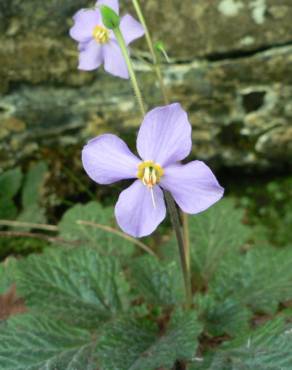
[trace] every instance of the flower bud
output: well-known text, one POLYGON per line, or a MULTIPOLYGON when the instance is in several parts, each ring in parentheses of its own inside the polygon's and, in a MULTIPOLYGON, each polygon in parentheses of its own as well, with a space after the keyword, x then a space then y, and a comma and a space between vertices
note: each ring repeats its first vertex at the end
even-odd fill
POLYGON ((108 28, 109 29, 115 29, 119 27, 120 23, 120 18, 118 14, 108 6, 102 5, 100 8, 101 13, 104 26, 108 28))

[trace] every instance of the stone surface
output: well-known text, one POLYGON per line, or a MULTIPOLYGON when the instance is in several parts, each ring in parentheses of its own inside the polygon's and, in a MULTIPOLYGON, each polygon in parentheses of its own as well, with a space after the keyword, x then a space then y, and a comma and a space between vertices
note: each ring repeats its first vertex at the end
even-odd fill
MULTIPOLYGON (((288 0, 179 0, 150 0, 142 2, 155 39, 165 41, 172 63, 163 66, 168 94, 172 101, 180 101, 187 110, 193 126, 194 156, 211 162, 219 166, 233 166, 265 168, 284 167, 290 163, 292 154, 292 2, 288 0)), ((20 163, 27 158, 42 158, 54 151, 55 158, 74 147, 77 157, 84 142, 91 137, 105 131, 119 133, 133 145, 136 129, 141 119, 128 81, 114 78, 100 70, 92 73, 81 72, 76 69, 77 59, 76 45, 67 35, 72 15, 81 6, 91 6, 90 2, 83 0, 49 0, 42 2, 31 0, 0 0, 0 167, 5 168, 20 163)), ((149 108, 162 103, 155 77, 145 59, 147 55, 144 41, 139 41, 135 47, 136 67, 149 108)), ((131 7, 130 0, 123 2, 123 9, 131 7)))

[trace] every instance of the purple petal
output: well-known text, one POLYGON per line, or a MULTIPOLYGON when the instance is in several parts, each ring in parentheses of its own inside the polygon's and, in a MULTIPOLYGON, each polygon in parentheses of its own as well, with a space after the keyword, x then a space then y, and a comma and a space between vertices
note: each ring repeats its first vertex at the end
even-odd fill
POLYGON ((103 5, 107 6, 111 8, 113 10, 118 14, 119 14, 119 1, 117 0, 99 0, 98 2, 97 0, 96 7, 103 5))
POLYGON ((164 167, 165 166, 174 163, 183 159, 190 153, 192 144, 191 139, 191 127, 186 113, 178 103, 156 108, 147 113, 141 126, 138 134, 137 143, 137 149, 140 156, 145 160, 152 160, 164 167))
POLYGON ((157 185, 153 189, 153 193, 156 205, 154 209, 150 190, 139 180, 136 180, 133 184, 121 193, 115 208, 115 215, 119 225, 123 231, 135 237, 142 237, 150 234, 153 232, 166 216, 166 209, 162 190, 157 185))
POLYGON ((108 43, 103 45, 104 55, 104 67, 107 72, 115 76, 116 76, 127 79, 129 78, 128 69, 120 48, 118 44, 115 40, 110 40, 108 43))
POLYGON ((170 191, 176 202, 183 211, 187 213, 194 214, 204 211, 219 200, 223 196, 224 190, 219 184, 216 178, 209 167, 201 161, 193 161, 185 165, 173 165, 165 168, 165 175, 161 178, 160 185, 166 190, 170 191))
POLYGON ((75 22, 73 27, 70 30, 70 36, 74 39, 79 42, 88 42, 93 36, 93 30, 96 25, 100 24, 101 18, 99 10, 86 9, 82 9, 77 12, 73 18, 75 22))
POLYGON ((137 173, 137 167, 141 160, 137 158, 134 154, 132 154, 125 142, 116 136, 111 134, 105 134, 99 136, 94 139, 89 141, 82 151, 82 162, 85 170, 89 177, 99 184, 109 184, 124 179, 135 178, 137 173))
POLYGON ((143 26, 130 15, 128 14, 127 14, 121 18, 120 28, 125 40, 126 44, 128 45, 134 40, 139 38, 143 36, 145 32, 143 26))
POLYGON ((79 52, 80 50, 79 59, 79 63, 78 68, 81 70, 90 71, 96 69, 102 64, 103 60, 103 53, 102 46, 95 41, 96 40, 92 40, 88 43, 80 43, 79 46, 79 52))

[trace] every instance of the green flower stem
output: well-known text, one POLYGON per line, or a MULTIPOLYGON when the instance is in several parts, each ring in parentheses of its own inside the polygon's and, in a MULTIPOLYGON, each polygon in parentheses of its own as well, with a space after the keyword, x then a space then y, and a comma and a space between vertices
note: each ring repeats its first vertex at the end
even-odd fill
POLYGON ((121 32, 119 27, 115 28, 113 31, 116 37, 118 43, 120 47, 125 60, 127 65, 132 85, 135 95, 137 99, 142 116, 143 119, 146 113, 146 112, 141 91, 139 87, 135 72, 133 66, 132 62, 129 55, 128 49, 125 42, 124 38, 121 32))
POLYGON ((183 237, 181 231, 181 227, 180 223, 179 214, 177 210, 176 205, 170 193, 166 191, 164 191, 166 201, 171 220, 176 236, 177 241, 179 249, 180 258, 183 275, 185 288, 186 300, 186 304, 188 308, 191 306, 192 300, 191 279, 190 266, 186 254, 186 250, 183 237))
POLYGON ((145 35, 147 44, 152 57, 154 67, 158 80, 163 98, 165 104, 168 104, 168 99, 160 67, 158 59, 154 48, 152 39, 148 28, 145 19, 140 5, 138 0, 132 0, 133 5, 137 14, 139 20, 143 26, 145 31, 145 35))
MULTIPOLYGON (((166 91, 165 85, 163 79, 160 65, 153 44, 152 38, 149 31, 147 24, 140 5, 139 0, 132 0, 133 5, 137 14, 139 20, 143 26, 145 31, 145 35, 149 50, 151 54, 156 74, 159 82, 160 88, 163 98, 165 104, 169 104, 169 100, 166 91)), ((188 215, 183 212, 182 211, 181 216, 183 228, 184 241, 185 251, 185 255, 188 267, 190 270, 190 251, 189 232, 188 215)))

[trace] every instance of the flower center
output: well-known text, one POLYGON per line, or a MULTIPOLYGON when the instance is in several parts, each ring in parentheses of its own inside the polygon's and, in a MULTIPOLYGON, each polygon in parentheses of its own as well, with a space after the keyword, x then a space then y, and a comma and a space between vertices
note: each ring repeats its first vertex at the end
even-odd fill
POLYGON ((105 27, 97 25, 97 26, 94 27, 93 32, 93 36, 96 41, 101 44, 107 43, 109 40, 109 29, 108 31, 105 27))
POLYGON ((163 176, 164 172, 162 167, 150 160, 140 163, 138 167, 137 177, 141 180, 143 184, 149 188, 151 188, 155 185, 159 183, 161 177, 163 176))

